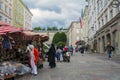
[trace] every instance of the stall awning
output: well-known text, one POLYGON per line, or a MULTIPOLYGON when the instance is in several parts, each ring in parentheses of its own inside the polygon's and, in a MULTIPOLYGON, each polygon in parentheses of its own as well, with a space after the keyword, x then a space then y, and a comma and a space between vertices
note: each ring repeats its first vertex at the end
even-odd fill
POLYGON ((31 39, 36 40, 39 38, 43 41, 46 41, 50 38, 46 35, 41 35, 41 33, 38 33, 30 31, 23 31, 24 37, 27 37, 27 39, 31 39))
POLYGON ((0 21, 0 26, 9 26, 9 24, 2 21, 0 21))
POLYGON ((11 26, 0 26, 0 34, 12 33, 17 32, 21 32, 22 30, 22 28, 19 28, 11 26))

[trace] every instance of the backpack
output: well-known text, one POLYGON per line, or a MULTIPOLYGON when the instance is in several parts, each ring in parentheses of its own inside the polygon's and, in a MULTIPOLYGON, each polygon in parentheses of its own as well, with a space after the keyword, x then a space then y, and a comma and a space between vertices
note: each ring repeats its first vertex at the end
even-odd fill
POLYGON ((115 51, 115 48, 111 46, 111 50, 114 51, 115 51))

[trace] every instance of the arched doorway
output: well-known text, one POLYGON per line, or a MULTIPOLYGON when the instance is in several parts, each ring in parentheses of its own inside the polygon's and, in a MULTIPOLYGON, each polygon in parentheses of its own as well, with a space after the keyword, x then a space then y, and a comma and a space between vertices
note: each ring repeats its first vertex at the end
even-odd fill
POLYGON ((110 42, 111 44, 111 37, 110 32, 108 35, 107 33, 106 39, 107 37, 107 42, 110 42))
POLYGON ((114 53, 116 54, 119 53, 118 48, 119 39, 117 38, 119 38, 118 31, 116 30, 112 33, 113 37, 113 46, 115 49, 114 53))

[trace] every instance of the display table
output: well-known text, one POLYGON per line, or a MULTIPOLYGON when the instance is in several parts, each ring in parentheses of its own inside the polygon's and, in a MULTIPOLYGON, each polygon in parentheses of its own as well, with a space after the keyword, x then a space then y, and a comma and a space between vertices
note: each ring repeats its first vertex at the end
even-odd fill
POLYGON ((14 76, 15 78, 16 74, 10 74, 12 75, 8 75, 4 76, 4 79, 7 80, 14 80, 14 76))

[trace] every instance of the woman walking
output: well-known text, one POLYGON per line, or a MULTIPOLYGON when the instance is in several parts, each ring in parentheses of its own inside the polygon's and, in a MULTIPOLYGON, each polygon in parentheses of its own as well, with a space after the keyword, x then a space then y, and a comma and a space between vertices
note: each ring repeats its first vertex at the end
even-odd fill
POLYGON ((30 55, 29 56, 29 63, 32 69, 32 72, 31 73, 36 76, 37 76, 37 65, 39 57, 39 54, 37 49, 33 47, 35 46, 31 45, 28 45, 27 50, 28 50, 30 55))
POLYGON ((51 68, 55 68, 56 67, 55 58, 56 51, 54 45, 55 44, 51 44, 51 46, 48 52, 48 59, 49 65, 51 68))

